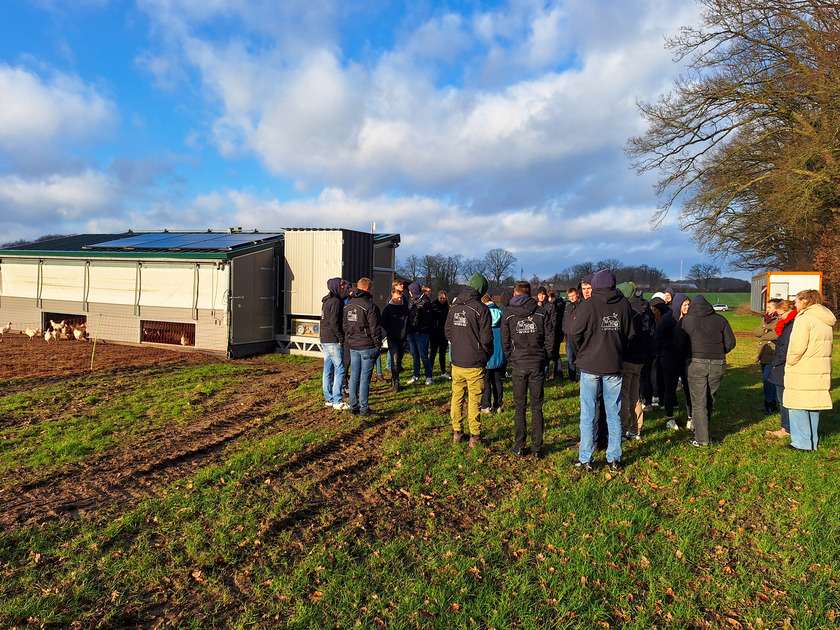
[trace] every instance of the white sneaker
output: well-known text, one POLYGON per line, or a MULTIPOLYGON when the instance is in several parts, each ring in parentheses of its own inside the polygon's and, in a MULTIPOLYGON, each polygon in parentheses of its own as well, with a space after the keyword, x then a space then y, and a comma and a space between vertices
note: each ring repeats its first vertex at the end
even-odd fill
POLYGON ((426 378, 425 383, 426 386, 432 385, 434 382, 433 378, 426 378))
POLYGON ((689 417, 687 423, 687 427, 685 427, 689 430, 693 430, 694 428, 693 421, 691 417, 689 417))
POLYGON ((658 397, 652 397, 651 402, 651 406, 655 407, 659 407, 660 405, 660 401, 658 397))
POLYGON ((480 409, 480 413, 488 414, 492 413, 492 408, 488 407, 485 407, 480 409))
POLYGON ((345 402, 340 402, 342 403, 337 403, 333 404, 333 408, 336 410, 346 410, 350 409, 350 405, 349 404, 345 402))
POLYGON ((333 407, 333 403, 331 402, 325 402, 325 407, 333 407))
POLYGON ((419 380, 419 378, 412 376, 407 382, 408 385, 411 385, 417 383, 419 380))
POLYGON ((441 374, 441 378, 442 378, 446 380, 451 380, 451 376, 447 373, 445 373, 445 372, 441 374))
POLYGON ((674 419, 672 418, 673 419, 669 419, 666 423, 666 428, 674 430, 676 430, 679 428, 674 419))

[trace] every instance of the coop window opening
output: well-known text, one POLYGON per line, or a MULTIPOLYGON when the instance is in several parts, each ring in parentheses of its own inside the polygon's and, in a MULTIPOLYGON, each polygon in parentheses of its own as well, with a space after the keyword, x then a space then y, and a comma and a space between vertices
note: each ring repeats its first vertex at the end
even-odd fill
POLYGON ((189 323, 159 321, 141 320, 141 342, 148 343, 155 343, 185 346, 195 346, 195 324, 189 323))

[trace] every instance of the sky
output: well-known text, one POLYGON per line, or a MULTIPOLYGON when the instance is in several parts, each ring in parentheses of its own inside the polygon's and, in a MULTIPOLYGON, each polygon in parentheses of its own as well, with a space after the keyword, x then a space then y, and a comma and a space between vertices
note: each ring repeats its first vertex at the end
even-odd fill
POLYGON ((0 5, 0 243, 52 234, 107 233, 128 230, 338 228, 401 234, 398 258, 438 254, 478 258, 494 247, 512 251, 525 277, 547 277, 580 262, 617 259, 629 266, 648 264, 677 279, 696 263, 710 261, 678 227, 674 212, 654 231, 649 221, 656 208, 655 174, 637 176, 623 150, 628 138, 645 131, 636 101, 651 101, 667 90, 681 70, 663 43, 683 25, 698 23, 699 7, 693 0, 513 0, 503 2, 416 0, 411 3, 376 0, 5 0, 0 5))

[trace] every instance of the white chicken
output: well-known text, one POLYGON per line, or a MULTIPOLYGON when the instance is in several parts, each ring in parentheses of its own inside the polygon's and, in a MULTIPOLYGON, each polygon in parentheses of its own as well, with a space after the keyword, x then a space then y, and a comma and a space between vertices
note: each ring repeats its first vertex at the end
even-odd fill
POLYGON ((46 331, 44 334, 44 339, 48 344, 51 340, 55 340, 57 342, 59 338, 59 333, 55 330, 51 330, 53 331, 46 331))
POLYGON ((81 326, 73 326, 73 334, 74 338, 78 341, 85 340, 83 341, 88 341, 88 338, 86 330, 86 325, 82 324, 81 326))
POLYGON ((184 333, 181 336, 180 343, 182 346, 186 346, 190 344, 189 343, 187 338, 184 333))
POLYGON ((33 329, 29 326, 28 325, 24 331, 24 335, 25 334, 29 337, 30 341, 37 335, 40 334, 40 330, 36 329, 33 329))
POLYGON ((1 326, 0 327, 0 336, 4 335, 10 331, 12 326, 13 325, 10 321, 7 325, 1 326))

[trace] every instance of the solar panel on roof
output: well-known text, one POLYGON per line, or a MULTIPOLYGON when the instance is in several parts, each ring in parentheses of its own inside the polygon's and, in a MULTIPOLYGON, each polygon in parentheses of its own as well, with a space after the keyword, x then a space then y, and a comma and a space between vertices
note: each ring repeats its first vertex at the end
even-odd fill
POLYGON ((155 234, 140 234, 118 239, 89 245, 92 248, 132 248, 145 247, 148 243, 161 240, 162 238, 179 236, 175 234, 163 234, 157 233, 155 234))
POLYGON ((138 235, 91 245, 89 247, 93 248, 112 249, 175 250, 221 250, 274 239, 282 235, 282 233, 197 233, 185 234, 181 233, 163 234, 158 233, 138 235))

